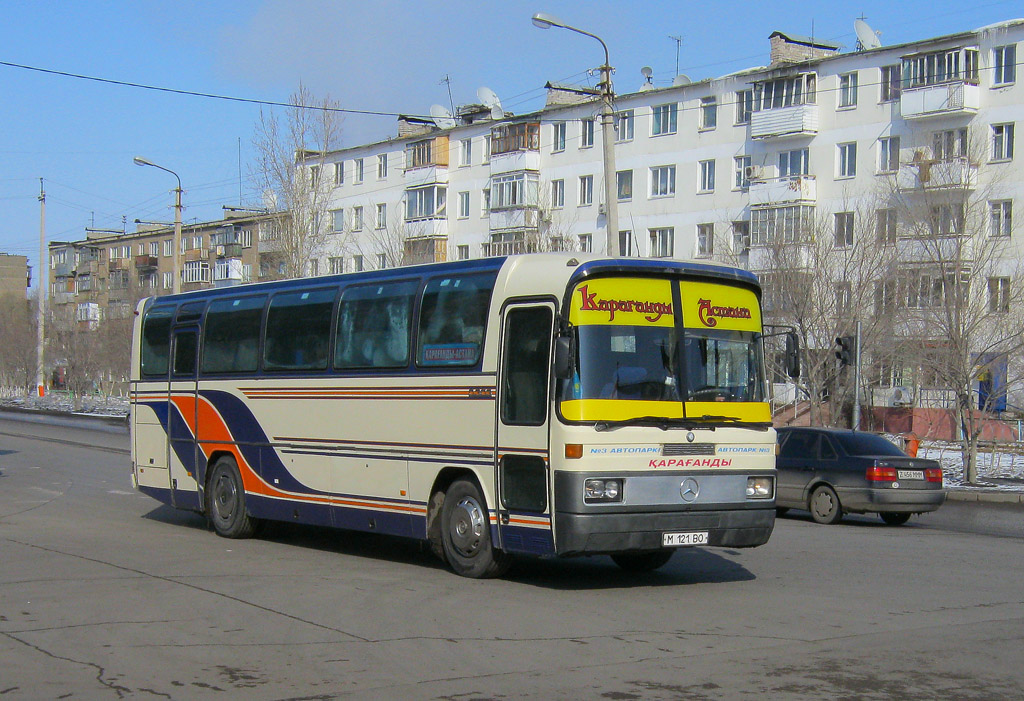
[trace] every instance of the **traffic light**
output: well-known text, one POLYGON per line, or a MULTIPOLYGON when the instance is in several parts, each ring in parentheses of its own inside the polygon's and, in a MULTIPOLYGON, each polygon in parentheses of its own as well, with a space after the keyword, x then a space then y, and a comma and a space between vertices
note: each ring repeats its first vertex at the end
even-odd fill
POLYGON ((838 348, 835 353, 842 366, 849 366, 854 364, 856 359, 856 340, 855 336, 844 336, 836 338, 836 343, 838 348))

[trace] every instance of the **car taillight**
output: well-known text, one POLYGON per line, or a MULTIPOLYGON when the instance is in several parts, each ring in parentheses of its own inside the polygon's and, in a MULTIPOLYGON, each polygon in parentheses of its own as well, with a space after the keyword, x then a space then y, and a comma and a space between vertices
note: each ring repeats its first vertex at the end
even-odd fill
POLYGON ((889 482, 897 480, 897 472, 895 468, 874 466, 867 469, 866 474, 866 479, 869 481, 884 481, 889 482))
POLYGON ((929 468, 925 470, 925 478, 927 482, 933 482, 942 483, 943 479, 943 474, 941 468, 929 468))

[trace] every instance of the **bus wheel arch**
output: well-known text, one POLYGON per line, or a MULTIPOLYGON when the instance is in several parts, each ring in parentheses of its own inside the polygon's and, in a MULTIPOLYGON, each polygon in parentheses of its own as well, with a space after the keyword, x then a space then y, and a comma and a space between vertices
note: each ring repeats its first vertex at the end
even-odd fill
POLYGON ((458 479, 467 479, 478 480, 472 470, 449 466, 442 469, 436 477, 430 491, 430 498, 427 505, 426 526, 426 534, 432 551, 441 561, 446 561, 442 540, 442 514, 446 491, 458 479))
POLYGON ((428 517, 428 535, 431 539, 432 548, 437 552, 436 539, 440 540, 440 553, 457 574, 472 578, 488 578, 501 576, 507 570, 511 560, 509 555, 496 549, 491 538, 490 513, 484 493, 475 474, 468 470, 446 471, 438 478, 433 489, 428 517))
POLYGON ((225 451, 212 454, 207 469, 204 493, 204 504, 207 517, 219 536, 236 539, 248 538, 255 534, 258 521, 249 514, 246 504, 244 484, 235 459, 231 453, 225 451))

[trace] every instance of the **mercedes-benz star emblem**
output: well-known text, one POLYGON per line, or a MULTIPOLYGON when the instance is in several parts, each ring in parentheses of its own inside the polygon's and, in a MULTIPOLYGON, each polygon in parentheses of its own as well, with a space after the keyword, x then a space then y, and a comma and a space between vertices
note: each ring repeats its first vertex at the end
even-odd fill
POLYGON ((694 501, 697 499, 699 492, 699 485, 696 479, 689 477, 681 482, 680 487, 680 493, 683 500, 689 503, 694 501))
POLYGON ((686 439, 687 441, 692 443, 695 439, 695 434, 692 432, 688 432, 686 435, 686 439))

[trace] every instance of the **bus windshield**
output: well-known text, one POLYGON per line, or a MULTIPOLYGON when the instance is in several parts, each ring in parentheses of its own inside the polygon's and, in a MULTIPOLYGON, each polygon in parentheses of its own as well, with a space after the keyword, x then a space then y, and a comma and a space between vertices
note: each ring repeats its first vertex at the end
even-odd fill
MULTIPOLYGON (((749 313, 757 301, 753 293, 717 284, 678 282, 683 292, 699 284, 704 288, 682 295, 683 313, 672 309, 670 281, 645 281, 641 290, 631 296, 665 300, 658 308, 663 314, 652 314, 643 299, 615 300, 615 313, 604 316, 577 314, 573 327, 575 355, 572 375, 562 383, 560 400, 563 417, 578 420, 617 420, 639 417, 687 418, 713 415, 738 420, 765 421, 766 391, 759 317, 749 313), (732 299, 738 295, 744 306, 709 306, 713 297, 732 299), (693 314, 686 314, 687 299, 693 297, 693 314), (715 319, 713 311, 724 317, 715 319)), ((599 306, 602 300, 594 294, 596 280, 581 288, 585 290, 591 306, 599 306)), ((633 290, 628 280, 618 280, 621 287, 633 290)))

